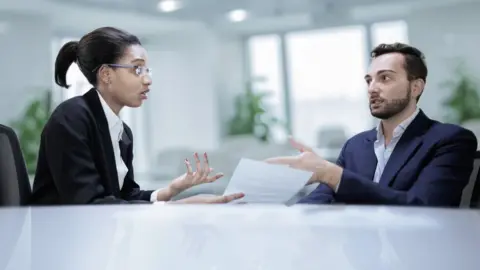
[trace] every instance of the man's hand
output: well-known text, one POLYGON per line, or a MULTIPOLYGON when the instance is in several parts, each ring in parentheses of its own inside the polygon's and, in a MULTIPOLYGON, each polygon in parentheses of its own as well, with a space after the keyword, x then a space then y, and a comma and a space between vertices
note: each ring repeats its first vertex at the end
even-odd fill
POLYGON ((300 154, 296 156, 287 156, 270 158, 264 161, 271 164, 282 164, 294 168, 313 172, 313 175, 307 184, 318 183, 324 183, 333 187, 337 185, 340 180, 342 172, 341 168, 333 164, 322 158, 314 152, 312 148, 305 145, 291 138, 290 137, 290 142, 293 148, 294 148, 300 152, 300 154))
POLYGON ((294 139, 295 138, 289 137, 289 141, 292 147, 296 149, 297 150, 302 153, 305 152, 310 152, 314 153, 314 149, 301 143, 294 139))
POLYGON ((185 159, 185 163, 187 172, 172 181, 168 188, 172 196, 172 197, 185 190, 194 186, 201 184, 207 183, 211 183, 223 177, 223 173, 219 173, 213 176, 208 175, 214 170, 209 167, 208 155, 204 152, 204 164, 202 165, 200 161, 198 153, 194 153, 195 167, 196 171, 193 171, 192 167, 188 159, 185 159))
POLYGON ((170 203, 189 204, 219 204, 228 203, 232 201, 237 200, 244 197, 244 193, 236 193, 234 194, 227 195, 223 196, 207 195, 198 195, 187 198, 172 202, 170 203))
POLYGON ((306 183, 309 184, 316 183, 320 181, 320 175, 322 168, 326 166, 326 161, 314 153, 312 152, 304 152, 296 156, 283 156, 270 158, 264 161, 271 164, 277 164, 286 165, 293 168, 312 172, 314 173, 310 180, 306 183))

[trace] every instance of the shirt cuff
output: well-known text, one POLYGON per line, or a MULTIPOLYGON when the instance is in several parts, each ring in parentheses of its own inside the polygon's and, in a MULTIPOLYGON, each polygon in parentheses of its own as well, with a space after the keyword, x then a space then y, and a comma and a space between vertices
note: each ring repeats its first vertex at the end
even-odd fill
POLYGON ((334 192, 337 193, 341 182, 341 178, 340 180, 335 187, 334 192))
POLYGON ((157 195, 160 190, 159 188, 159 190, 155 190, 155 191, 151 193, 150 200, 150 201, 155 203, 156 201, 157 203, 157 195))

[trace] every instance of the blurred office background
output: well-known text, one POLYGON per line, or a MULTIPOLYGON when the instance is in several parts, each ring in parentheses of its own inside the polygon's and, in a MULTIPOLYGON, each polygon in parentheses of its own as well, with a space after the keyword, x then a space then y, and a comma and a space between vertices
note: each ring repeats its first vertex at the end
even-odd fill
POLYGON ((429 71, 426 89, 420 101, 420 107, 432 118, 464 125, 475 129, 480 115, 480 104, 475 83, 480 72, 480 16, 480 0, 418 0, 412 1, 370 0, 154 0, 17 0, 0 2, 0 44, 1 74, 0 123, 14 126, 21 138, 25 157, 32 174, 35 168, 35 158, 41 129, 48 114, 59 102, 84 93, 90 87, 76 66, 72 66, 68 74, 71 89, 61 89, 53 84, 53 63, 59 48, 69 40, 77 40, 84 34, 98 27, 111 26, 122 28, 139 36, 149 53, 149 65, 153 70, 153 83, 149 98, 140 109, 123 109, 122 117, 132 128, 135 138, 135 165, 137 181, 146 188, 157 188, 184 172, 183 160, 195 151, 209 153, 212 167, 227 174, 220 182, 196 188, 198 192, 221 193, 240 158, 245 157, 257 159, 293 153, 285 140, 289 133, 305 143, 317 147, 326 158, 334 160, 348 137, 377 125, 368 110, 366 85, 363 79, 369 60, 369 51, 380 43, 403 42, 412 44, 425 52, 429 71))

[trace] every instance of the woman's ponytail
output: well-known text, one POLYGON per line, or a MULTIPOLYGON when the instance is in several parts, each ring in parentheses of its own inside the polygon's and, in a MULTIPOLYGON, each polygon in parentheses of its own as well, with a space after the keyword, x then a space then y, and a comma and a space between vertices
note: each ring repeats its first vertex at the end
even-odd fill
POLYGON ((60 87, 69 88, 69 85, 67 85, 66 76, 68 70, 72 63, 76 62, 77 58, 78 45, 78 41, 70 41, 63 45, 58 54, 56 58, 54 76, 56 84, 60 86, 60 87))

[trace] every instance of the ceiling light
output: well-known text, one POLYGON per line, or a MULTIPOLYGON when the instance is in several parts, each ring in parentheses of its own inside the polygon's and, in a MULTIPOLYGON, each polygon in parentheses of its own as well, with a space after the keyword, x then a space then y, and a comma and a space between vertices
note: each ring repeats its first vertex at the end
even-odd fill
POLYGON ((158 4, 157 6, 158 10, 162 11, 163 12, 172 12, 182 8, 182 5, 180 1, 176 0, 161 0, 158 4))
POLYGON ((246 10, 240 9, 236 9, 238 10, 233 10, 228 13, 228 17, 230 21, 235 22, 240 22, 245 20, 248 16, 248 12, 246 10))

